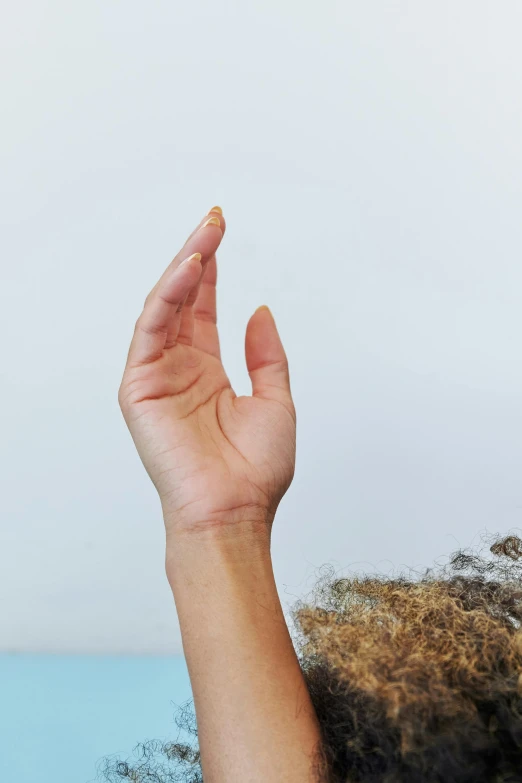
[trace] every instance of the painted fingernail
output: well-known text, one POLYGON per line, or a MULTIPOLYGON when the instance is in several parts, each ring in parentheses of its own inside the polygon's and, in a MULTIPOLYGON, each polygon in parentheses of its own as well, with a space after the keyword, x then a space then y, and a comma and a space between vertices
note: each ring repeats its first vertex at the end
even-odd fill
POLYGON ((220 227, 220 222, 219 218, 215 217, 211 217, 203 223, 202 228, 203 228, 209 225, 215 225, 220 227))
POLYGON ((266 305, 262 305, 257 308, 256 312, 258 311, 265 310, 267 311, 272 315, 270 308, 266 305))
POLYGON ((201 261, 202 256, 199 252, 193 254, 185 259, 179 264, 178 268, 187 263, 193 260, 201 261))
POLYGON ((214 206, 209 210, 209 214, 213 212, 215 212, 222 216, 223 212, 223 211, 221 207, 219 206, 214 206))

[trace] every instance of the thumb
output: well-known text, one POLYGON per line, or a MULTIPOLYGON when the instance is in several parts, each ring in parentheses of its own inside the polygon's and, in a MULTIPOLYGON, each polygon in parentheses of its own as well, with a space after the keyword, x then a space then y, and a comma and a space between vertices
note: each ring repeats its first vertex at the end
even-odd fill
POLYGON ((288 406, 293 407, 290 388, 288 361, 271 312, 267 306, 263 305, 256 310, 248 322, 245 340, 245 350, 247 367, 252 383, 253 396, 277 400, 288 406))

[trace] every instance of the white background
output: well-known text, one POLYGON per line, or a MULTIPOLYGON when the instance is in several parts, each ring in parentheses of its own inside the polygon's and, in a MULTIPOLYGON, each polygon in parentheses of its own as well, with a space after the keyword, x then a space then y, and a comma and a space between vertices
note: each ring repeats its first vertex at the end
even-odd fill
POLYGON ((297 475, 276 519, 273 541, 276 574, 285 606, 312 586, 315 567, 332 560, 338 568, 390 570, 428 565, 460 545, 473 544, 484 529, 502 532, 522 525, 522 219, 522 4, 517 0, 354 1, 240 0, 92 0, 84 2, 26 0, 4 6, 1 34, 1 374, 0 649, 9 650, 112 652, 167 652, 181 649, 176 617, 164 574, 163 532, 159 504, 127 432, 117 404, 117 392, 132 330, 145 296, 188 233, 214 203, 224 206, 229 228, 219 259, 219 316, 225 364, 238 394, 249 392, 242 347, 246 320, 258 304, 271 305, 289 354, 299 421, 297 475))

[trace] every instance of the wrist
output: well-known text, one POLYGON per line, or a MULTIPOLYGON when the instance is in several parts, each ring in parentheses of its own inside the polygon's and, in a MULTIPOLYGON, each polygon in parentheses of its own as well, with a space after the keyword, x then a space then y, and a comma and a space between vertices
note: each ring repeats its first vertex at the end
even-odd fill
POLYGON ((213 520, 207 523, 200 523, 196 526, 172 525, 166 517, 166 574, 173 590, 180 583, 187 584, 187 578, 200 582, 210 575, 215 579, 248 579, 256 572, 272 572, 270 548, 271 520, 266 517, 238 522, 216 524, 213 520))

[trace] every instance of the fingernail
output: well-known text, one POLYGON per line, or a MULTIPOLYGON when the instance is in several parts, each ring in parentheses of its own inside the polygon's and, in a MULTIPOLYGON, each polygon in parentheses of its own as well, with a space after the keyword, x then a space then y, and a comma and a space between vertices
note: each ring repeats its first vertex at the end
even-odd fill
POLYGON ((220 215, 224 214, 223 213, 223 211, 221 207, 219 206, 214 206, 209 210, 209 214, 213 212, 217 212, 220 215))
POLYGON ((261 305, 261 306, 257 308, 256 312, 259 311, 264 310, 268 311, 271 316, 272 314, 272 313, 270 309, 267 305, 261 305))
POLYGON ((220 227, 220 222, 219 218, 215 217, 212 217, 205 221, 206 222, 202 225, 202 229, 203 228, 209 225, 215 225, 220 227))
POLYGON ((193 260, 201 261, 202 256, 199 252, 193 254, 185 259, 180 263, 178 268, 183 265, 193 260))

